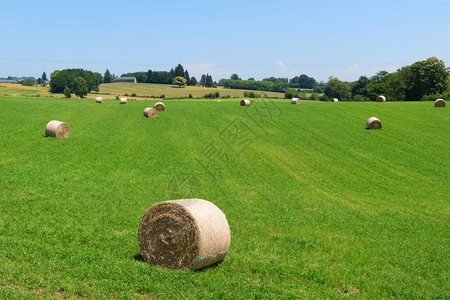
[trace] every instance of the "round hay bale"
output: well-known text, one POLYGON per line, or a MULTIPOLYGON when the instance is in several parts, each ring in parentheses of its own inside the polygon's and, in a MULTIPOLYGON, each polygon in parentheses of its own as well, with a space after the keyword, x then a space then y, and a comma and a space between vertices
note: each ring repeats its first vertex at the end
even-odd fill
POLYGON ((250 100, 244 99, 240 101, 240 106, 250 106, 250 102, 251 104, 250 100))
POLYGON ((436 100, 434 104, 436 108, 437 107, 446 107, 446 103, 444 99, 443 99, 440 98, 436 100))
POLYGON ((144 116, 148 118, 152 118, 157 116, 157 109, 149 107, 148 107, 146 108, 145 108, 144 112, 144 116))
POLYGON ((386 102, 386 100, 385 96, 381 95, 377 97, 375 101, 378 102, 386 102))
POLYGON ((96 103, 103 103, 103 101, 102 97, 96 97, 96 103))
POLYGON ((331 101, 334 102, 338 102, 339 101, 338 98, 332 98, 331 101))
POLYGON ((145 213, 139 225, 138 234, 138 241, 141 254, 144 260, 152 265, 158 265, 174 269, 199 269, 221 261, 224 259, 229 249, 231 239, 229 226, 226 217, 218 207, 209 201, 198 199, 183 199, 160 202, 150 207, 145 213))
POLYGON ((154 108, 158 111, 165 111, 165 105, 161 102, 157 102, 156 104, 155 102, 154 108))
POLYGON ((70 130, 68 125, 66 123, 59 121, 55 120, 51 120, 53 121, 48 122, 45 129, 45 135, 47 136, 59 138, 68 138, 70 134, 70 130))
POLYGON ((380 120, 379 119, 375 117, 372 117, 367 120, 367 128, 370 129, 380 129, 382 128, 382 124, 380 120))
POLYGON ((218 99, 217 102, 222 102, 222 100, 218 99))
POLYGON ((298 98, 293 98, 292 97, 291 104, 299 104, 300 103, 300 99, 298 98))
POLYGON ((120 104, 127 104, 127 98, 120 98, 120 104))

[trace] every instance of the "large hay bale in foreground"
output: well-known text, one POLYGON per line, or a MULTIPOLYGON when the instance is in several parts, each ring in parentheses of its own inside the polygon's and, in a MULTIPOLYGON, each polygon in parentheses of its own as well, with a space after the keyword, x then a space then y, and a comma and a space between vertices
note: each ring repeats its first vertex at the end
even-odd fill
POLYGON ((120 98, 120 104, 127 104, 127 98, 120 98))
POLYGON ((334 102, 338 102, 339 101, 338 98, 332 98, 331 101, 334 102))
POLYGON ((375 117, 372 117, 367 120, 367 128, 370 129, 380 129, 382 128, 382 124, 380 120, 379 119, 375 117))
POLYGON ((146 108, 145 108, 144 112, 144 116, 148 118, 152 118, 157 116, 157 109, 149 107, 148 107, 146 108))
POLYGON ((141 254, 144 260, 153 265, 158 265, 174 269, 199 269, 221 261, 225 258, 230 246, 230 229, 226 218, 222 211, 215 205, 208 201, 200 199, 183 199, 162 202, 151 206, 145 213, 139 225, 138 234, 138 241, 141 254))
POLYGON ((70 130, 68 125, 66 123, 59 121, 55 120, 51 120, 53 121, 48 122, 45 129, 45 135, 47 136, 59 138, 68 138, 70 134, 70 130))
POLYGON ((250 100, 244 99, 240 101, 240 106, 250 106, 250 102, 251 104, 250 100))
POLYGON ((381 95, 377 97, 375 101, 378 102, 386 102, 386 100, 385 96, 381 95))
POLYGON ((165 107, 164 103, 160 102, 156 102, 158 103, 155 103, 154 108, 158 111, 165 111, 165 107))
POLYGON ((300 99, 298 98, 293 98, 292 97, 291 104, 299 104, 300 103, 300 99))
POLYGON ((436 108, 437 107, 446 107, 446 103, 444 99, 443 99, 440 98, 436 100, 434 104, 436 108))
POLYGON ((96 97, 96 103, 103 103, 103 101, 102 97, 96 97))

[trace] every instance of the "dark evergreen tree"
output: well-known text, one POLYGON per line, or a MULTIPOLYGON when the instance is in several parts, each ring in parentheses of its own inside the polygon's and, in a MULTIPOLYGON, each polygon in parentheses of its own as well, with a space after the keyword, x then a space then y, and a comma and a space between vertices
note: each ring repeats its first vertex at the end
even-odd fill
POLYGON ((112 82, 111 77, 110 71, 107 68, 104 74, 103 81, 103 83, 110 83, 112 82))

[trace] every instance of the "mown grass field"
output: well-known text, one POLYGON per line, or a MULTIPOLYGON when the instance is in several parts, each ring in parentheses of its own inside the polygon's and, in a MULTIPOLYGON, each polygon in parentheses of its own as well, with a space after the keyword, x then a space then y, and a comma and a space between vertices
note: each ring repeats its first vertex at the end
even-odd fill
MULTIPOLYGON (((190 93, 195 98, 202 98, 207 94, 219 92, 222 97, 229 96, 232 98, 237 97, 243 97, 246 90, 226 89, 222 87, 212 88, 193 86, 188 86, 180 88, 174 85, 139 83, 111 83, 107 84, 101 84, 99 88, 99 92, 94 92, 87 95, 86 99, 94 99, 98 96, 102 96, 105 99, 115 99, 116 96, 126 96, 130 99, 141 100, 146 100, 154 98, 159 98, 162 94, 167 98, 188 98, 190 93), (132 94, 136 94, 138 97, 131 97, 132 94)), ((49 87, 34 86, 30 87, 17 84, 0 84, 0 96, 11 96, 40 97, 45 96, 55 98, 63 98, 65 94, 52 94, 49 87)), ((283 98, 285 93, 258 91, 248 91, 258 94, 262 97, 283 98)), ((72 97, 77 98, 73 94, 72 97)))
MULTIPOLYGON (((154 97, 158 97, 163 94, 167 98, 175 98, 188 97, 190 93, 195 98, 203 98, 206 94, 219 92, 222 97, 228 96, 233 97, 244 97, 244 92, 247 90, 229 89, 224 89, 223 87, 211 88, 192 86, 179 87, 174 85, 160 84, 136 83, 137 84, 129 83, 111 83, 100 85, 99 94, 104 94, 106 98, 109 94, 113 96, 118 95, 122 95, 126 94, 131 95, 134 93, 138 96, 135 99, 154 97)), ((262 97, 264 96, 268 97, 279 98, 284 98, 284 93, 280 93, 263 91, 251 91, 258 94, 262 97)))
POLYGON ((299 105, 291 105, 288 100, 257 99, 250 107, 240 107, 236 98, 219 103, 214 100, 165 100, 167 110, 153 119, 143 118, 143 109, 153 102, 131 101, 125 106, 111 100, 97 105, 94 100, 0 97, 0 272, 0 298, 64 298, 241 299, 341 298, 449 298, 449 274, 450 223, 449 214, 450 176, 449 163, 450 137, 448 108, 434 108, 432 103, 343 103, 303 102, 299 105), (216 204, 227 215, 232 237, 230 251, 223 262, 214 267, 195 272, 152 267, 141 260, 137 240, 137 231, 140 220, 147 208, 160 201, 193 197, 206 199, 216 204), (69 139, 44 138, 44 126, 52 119, 67 122, 72 130, 69 139), (365 130, 365 122, 372 115, 384 122, 382 130, 365 130))

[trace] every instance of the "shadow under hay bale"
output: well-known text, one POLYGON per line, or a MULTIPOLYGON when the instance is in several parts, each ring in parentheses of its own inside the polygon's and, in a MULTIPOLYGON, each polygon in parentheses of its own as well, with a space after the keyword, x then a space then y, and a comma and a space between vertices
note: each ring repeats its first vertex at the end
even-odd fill
POLYGON ((144 112, 144 116, 148 118, 152 118, 157 116, 157 109, 149 107, 148 107, 146 108, 145 108, 144 112))
POLYGON ((96 103, 103 103, 103 101, 102 97, 96 97, 96 103))
POLYGON ((155 103, 154 108, 158 111, 165 111, 165 107, 164 103, 160 102, 156 102, 158 103, 155 103))
POLYGON ((446 103, 444 99, 439 98, 439 99, 436 100, 434 104, 435 107, 446 107, 446 103))
POLYGON ((127 104, 127 98, 120 98, 120 104, 127 104))
POLYGON ((198 199, 184 199, 161 202, 151 206, 145 213, 139 225, 138 234, 138 241, 141 254, 144 260, 152 265, 158 265, 174 269, 187 269, 196 270, 212 265, 223 260, 229 251, 231 237, 228 223, 226 217, 218 207, 209 201, 198 199))
POLYGON ((240 101, 240 106, 250 106, 250 102, 251 104, 250 100, 244 99, 240 101))
POLYGON ((68 125, 66 123, 59 121, 55 120, 51 120, 53 121, 48 122, 45 129, 45 135, 47 136, 59 138, 68 138, 70 134, 70 130, 68 125))
POLYGON ((381 95, 377 97, 375 101, 378 102, 386 102, 386 100, 385 96, 381 95))
POLYGON ((382 124, 380 120, 379 119, 375 117, 372 117, 367 120, 367 129, 380 129, 382 128, 382 124))
POLYGON ((293 98, 292 97, 291 104, 299 104, 300 103, 300 99, 298 98, 293 98))

